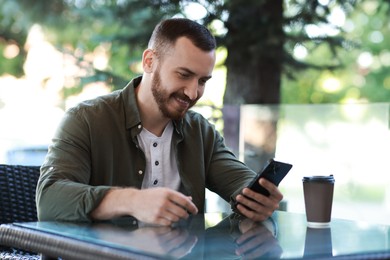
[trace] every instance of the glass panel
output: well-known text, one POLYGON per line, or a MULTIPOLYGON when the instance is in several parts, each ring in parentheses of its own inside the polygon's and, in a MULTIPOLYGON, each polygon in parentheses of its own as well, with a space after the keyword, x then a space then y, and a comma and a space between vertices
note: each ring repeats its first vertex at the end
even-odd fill
POLYGON ((310 175, 334 175, 336 180, 335 193, 333 208, 333 217, 364 220, 390 224, 390 166, 387 162, 387 158, 390 153, 389 114, 389 104, 380 103, 378 104, 337 104, 315 105, 287 105, 275 106, 245 105, 241 107, 240 150, 240 155, 243 160, 256 171, 262 168, 266 157, 272 157, 273 153, 277 159, 288 162, 294 165, 291 171, 282 182, 280 187, 284 194, 288 210, 299 212, 304 212, 302 184, 302 177, 310 175))

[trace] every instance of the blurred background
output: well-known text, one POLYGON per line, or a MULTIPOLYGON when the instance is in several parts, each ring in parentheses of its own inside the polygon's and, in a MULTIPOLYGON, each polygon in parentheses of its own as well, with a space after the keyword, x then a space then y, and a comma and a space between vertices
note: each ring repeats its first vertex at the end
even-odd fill
MULTIPOLYGON (((0 163, 38 165, 42 163, 52 136, 64 111, 82 101, 123 88, 131 78, 142 73, 140 65, 141 57, 154 26, 162 19, 173 17, 187 17, 207 26, 215 36, 218 42, 217 63, 212 79, 208 82, 204 96, 194 108, 214 123, 236 155, 256 171, 260 170, 269 158, 276 158, 294 164, 293 169, 280 185, 285 197, 284 209, 291 211, 304 212, 301 178, 306 175, 334 174, 336 182, 333 217, 390 224, 390 167, 386 160, 390 151, 389 129, 390 79, 390 0, 205 0, 201 1, 173 0, 1 0, 0 7, 0 163)), ((208 191, 207 211, 229 210, 229 205, 208 191)))

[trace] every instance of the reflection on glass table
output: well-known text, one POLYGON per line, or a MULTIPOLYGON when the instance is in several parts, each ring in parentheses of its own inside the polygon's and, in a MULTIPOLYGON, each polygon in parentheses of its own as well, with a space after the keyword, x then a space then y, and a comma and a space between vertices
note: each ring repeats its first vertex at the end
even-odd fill
POLYGON ((219 213, 209 213, 194 216, 171 227, 167 227, 144 225, 128 219, 101 223, 79 223, 45 222, 17 223, 0 226, 0 244, 17 246, 29 250, 34 250, 49 256, 59 256, 65 259, 129 259, 141 257, 147 259, 247 259, 262 258, 280 259, 313 258, 317 259, 333 257, 340 257, 353 259, 360 258, 390 258, 390 227, 382 225, 375 225, 346 220, 332 219, 331 227, 326 229, 315 229, 307 228, 305 215, 280 211, 275 213, 268 221, 257 223, 244 219, 237 218, 237 215, 230 215, 219 213))

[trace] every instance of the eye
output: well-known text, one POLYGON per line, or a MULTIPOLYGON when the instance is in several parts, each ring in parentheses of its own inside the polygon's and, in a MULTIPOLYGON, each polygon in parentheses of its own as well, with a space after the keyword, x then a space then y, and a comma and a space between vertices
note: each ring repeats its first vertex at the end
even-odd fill
POLYGON ((206 84, 209 79, 210 78, 201 78, 201 80, 200 78, 198 82, 199 84, 200 85, 204 86, 206 84))
POLYGON ((206 84, 207 80, 200 79, 198 82, 200 86, 201 84, 202 86, 206 84))
POLYGON ((185 79, 190 77, 190 75, 188 73, 178 72, 179 77, 185 79))

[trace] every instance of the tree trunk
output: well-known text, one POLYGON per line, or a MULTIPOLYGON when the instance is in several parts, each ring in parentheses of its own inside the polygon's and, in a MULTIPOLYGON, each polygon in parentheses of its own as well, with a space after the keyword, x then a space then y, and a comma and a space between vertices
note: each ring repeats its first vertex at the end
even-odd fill
POLYGON ((283 0, 254 0, 250 1, 236 0, 231 0, 228 5, 229 11, 229 18, 226 25, 228 30, 227 41, 226 45, 228 52, 228 56, 226 61, 227 73, 227 80, 226 91, 224 97, 224 104, 277 104, 280 100, 281 69, 284 39, 284 35, 282 26, 283 18, 283 0))
MULTIPOLYGON (((283 0, 232 0, 228 2, 229 18, 226 25, 228 32, 226 45, 228 52, 228 56, 226 60, 227 74, 227 83, 224 98, 224 106, 229 107, 235 106, 239 107, 242 104, 278 104, 280 100, 280 92, 284 37, 283 28, 283 0)), ((260 114, 252 113, 243 109, 240 116, 233 113, 237 119, 237 123, 231 122, 232 116, 225 113, 229 110, 224 110, 225 130, 225 136, 229 144, 235 144, 239 139, 243 149, 240 153, 245 163, 256 172, 266 164, 267 160, 275 156, 278 110, 273 108, 272 117, 264 119, 263 110, 260 106, 260 114), (240 125, 239 134, 235 136, 235 141, 232 134, 234 126, 240 125)))

